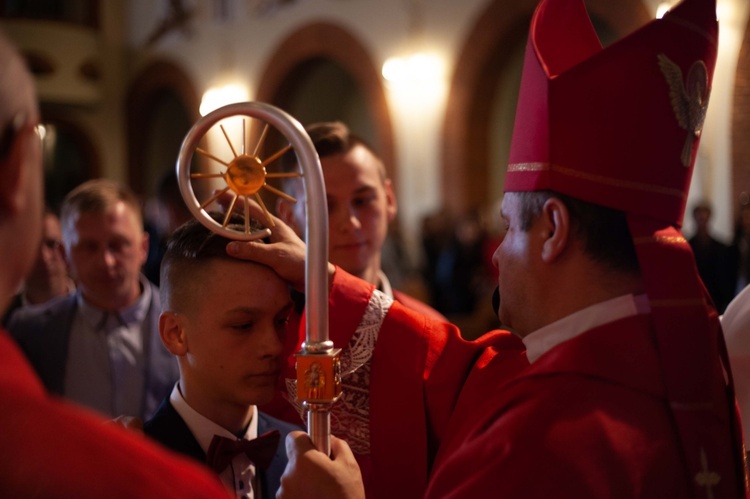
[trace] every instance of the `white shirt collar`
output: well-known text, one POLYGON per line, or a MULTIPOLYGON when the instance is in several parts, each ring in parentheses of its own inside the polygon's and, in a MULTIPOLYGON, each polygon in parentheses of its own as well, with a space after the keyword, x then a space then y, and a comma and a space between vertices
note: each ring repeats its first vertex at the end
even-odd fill
MULTIPOLYGON (((237 437, 229 431, 194 410, 185 400, 180 391, 178 381, 175 385, 170 396, 170 401, 174 408, 184 421, 198 442, 204 452, 208 452, 209 447, 214 435, 218 435, 235 440, 237 437)), ((257 406, 252 406, 252 417, 250 423, 244 436, 245 439, 250 440, 257 438, 257 427, 258 423, 257 410, 257 406)))
POLYGON ((527 335, 523 340, 527 350, 527 357, 530 363, 534 362, 545 353, 560 344, 594 328, 628 317, 641 314, 650 313, 650 306, 646 295, 624 295, 588 307, 545 326, 527 335))
POLYGON ((389 280, 385 274, 382 270, 378 270, 377 277, 378 275, 379 283, 378 289, 382 292, 388 297, 393 298, 393 292, 392 287, 389 280))
MULTIPOLYGON (((178 381, 175 385, 170 396, 170 401, 175 409, 182 418, 203 450, 207 454, 211 442, 216 435, 232 439, 238 438, 224 428, 200 414, 187 404, 180 391, 178 381)), ((258 499, 262 497, 260 481, 256 476, 255 467, 245 454, 240 453, 232 460, 231 465, 219 474, 219 478, 230 490, 234 490, 236 497, 246 497, 258 499)), ((251 420, 243 438, 250 440, 257 438, 258 428, 258 414, 257 407, 253 405, 251 420)))

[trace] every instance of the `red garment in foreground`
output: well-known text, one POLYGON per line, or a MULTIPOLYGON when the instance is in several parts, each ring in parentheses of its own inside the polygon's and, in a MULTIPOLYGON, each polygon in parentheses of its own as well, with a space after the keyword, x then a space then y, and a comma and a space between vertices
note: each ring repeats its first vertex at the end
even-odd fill
POLYGON ((4 497, 80 498, 84 497, 131 498, 228 498, 228 494, 216 477, 198 465, 159 448, 144 437, 110 424, 82 409, 49 396, 16 345, 4 331, 0 331, 0 450, 0 490, 4 497))

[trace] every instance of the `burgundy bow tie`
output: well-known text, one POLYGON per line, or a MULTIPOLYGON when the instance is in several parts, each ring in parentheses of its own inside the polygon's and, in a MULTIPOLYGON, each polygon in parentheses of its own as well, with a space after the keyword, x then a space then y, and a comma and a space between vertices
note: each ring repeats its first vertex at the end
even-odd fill
POLYGON ((249 458, 254 465, 263 469, 268 468, 275 454, 280 438, 280 434, 278 430, 272 430, 252 440, 226 438, 215 434, 212 440, 207 453, 206 464, 218 473, 221 473, 231 462, 236 455, 243 453, 249 458))

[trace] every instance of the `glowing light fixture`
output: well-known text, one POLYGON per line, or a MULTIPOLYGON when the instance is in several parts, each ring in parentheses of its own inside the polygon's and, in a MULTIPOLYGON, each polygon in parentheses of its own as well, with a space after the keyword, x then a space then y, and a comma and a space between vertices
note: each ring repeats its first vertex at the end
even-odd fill
MULTIPOLYGON (((717 0, 717 19, 726 21, 732 18, 733 14, 733 2, 729 1, 725 1, 717 0)), ((673 0, 669 1, 664 1, 658 4, 656 11, 656 18, 661 19, 677 2, 677 0, 673 0)))
POLYGON ((444 69, 443 62, 437 55, 424 52, 417 52, 410 55, 402 57, 392 57, 386 60, 382 69, 382 74, 385 79, 394 83, 428 83, 442 78, 444 69))
POLYGON ((657 6, 656 15, 656 19, 660 19, 670 10, 672 6, 672 2, 662 2, 657 6))
POLYGON ((719 21, 730 22, 734 19, 736 14, 735 9, 735 5, 739 2, 733 2, 727 0, 723 1, 717 0, 717 18, 719 21))
POLYGON ((248 90, 244 85, 238 84, 228 84, 223 86, 209 88, 203 95, 199 110, 201 115, 204 116, 214 110, 225 105, 240 102, 246 102, 249 98, 249 94, 248 90))
POLYGON ((392 89, 402 93, 406 93, 414 97, 428 98, 430 94, 436 94, 444 84, 445 76, 444 60, 429 49, 424 39, 423 20, 421 5, 421 0, 409 0, 409 23, 408 40, 406 45, 408 49, 400 55, 388 58, 384 63, 381 71, 384 78, 392 89))

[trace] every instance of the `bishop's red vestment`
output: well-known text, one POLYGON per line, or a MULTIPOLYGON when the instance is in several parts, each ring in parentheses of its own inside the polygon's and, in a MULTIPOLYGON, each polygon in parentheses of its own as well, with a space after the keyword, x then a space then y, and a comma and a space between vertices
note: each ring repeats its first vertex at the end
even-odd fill
MULTIPOLYGON (((331 324, 331 337, 338 346, 353 347, 362 340, 362 323, 377 333, 366 343, 373 353, 360 370, 370 370, 366 380, 359 383, 343 380, 356 394, 334 409, 334 433, 345 438, 357 448, 357 432, 366 426, 368 458, 365 462, 368 497, 392 497, 395 491, 409 497, 444 497, 635 497, 652 498, 689 496, 694 483, 699 483, 709 497, 735 497, 738 481, 731 453, 723 455, 724 462, 707 462, 702 473, 688 477, 675 426, 668 408, 651 317, 647 312, 630 316, 596 327, 558 345, 529 365, 521 341, 503 330, 489 333, 474 342, 463 341, 454 326, 429 320, 395 303, 377 304, 381 298, 369 286, 338 269, 330 297, 331 315, 342 319, 331 324), (352 336, 351 332, 358 315, 363 316, 352 336), (351 415, 359 410, 359 426, 351 415)), ((730 421, 716 421, 723 428, 729 428, 730 421)))

